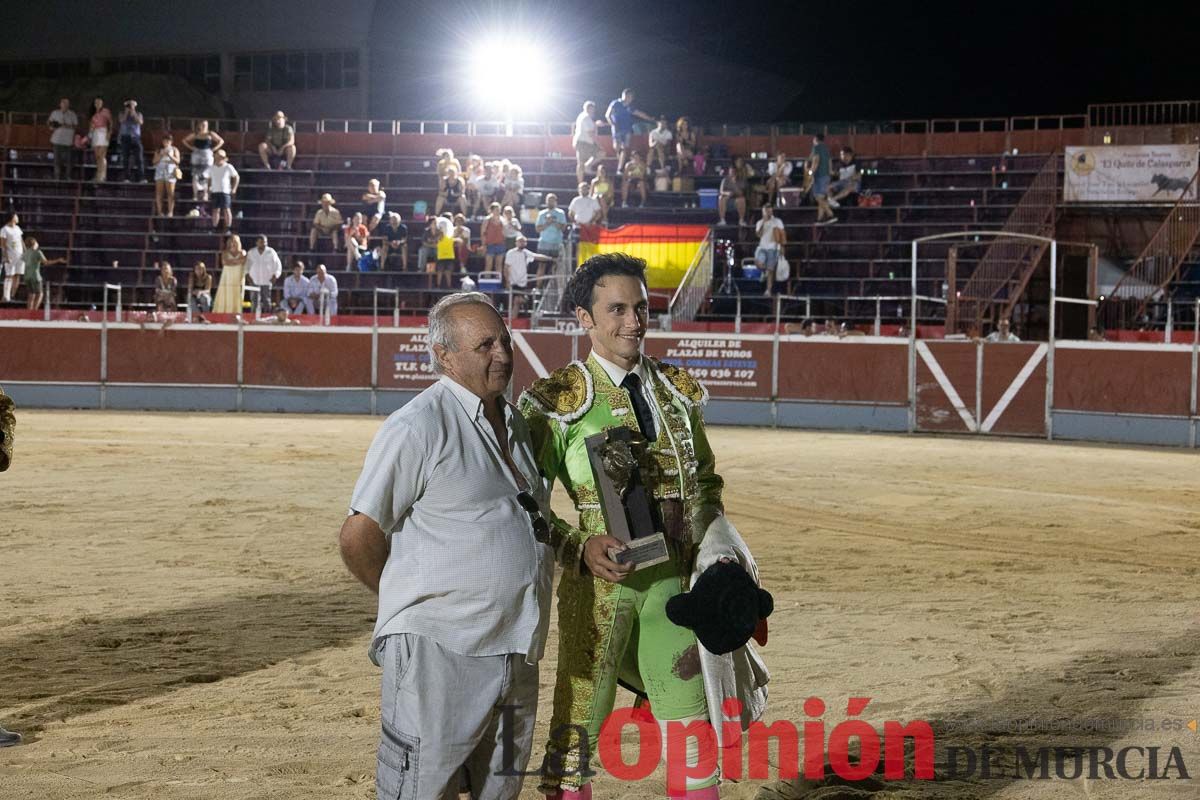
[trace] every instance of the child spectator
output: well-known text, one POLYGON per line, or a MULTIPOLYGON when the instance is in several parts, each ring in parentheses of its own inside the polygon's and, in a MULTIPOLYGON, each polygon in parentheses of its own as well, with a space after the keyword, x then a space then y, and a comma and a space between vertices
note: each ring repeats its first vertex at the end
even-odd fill
POLYGON ((25 248, 22 257, 24 269, 22 280, 28 295, 27 310, 34 311, 40 306, 43 300, 43 279, 41 273, 41 267, 59 264, 66 265, 67 258, 49 259, 43 254, 35 237, 29 236, 24 239, 25 248))
POLYGON ((515 246, 517 238, 522 235, 522 225, 520 220, 517 216, 514 209, 510 204, 503 208, 502 217, 504 223, 505 243, 506 252, 515 246))
POLYGON ((363 222, 364 218, 362 212, 356 212, 343 230, 346 250, 346 270, 351 271, 357 267, 360 258, 367 251, 369 232, 366 226, 363 222))
POLYGON ((622 208, 627 207, 629 190, 632 186, 636 186, 639 192, 641 201, 640 206, 645 207, 647 195, 646 184, 646 175, 647 169, 639 152, 634 151, 626 168, 622 188, 622 208))
POLYGON ((438 236, 436 243, 436 288, 452 289, 452 278, 456 260, 455 242, 452 220, 444 216, 436 217, 438 236))
POLYGON ((374 231, 378 224, 385 214, 386 192, 382 190, 378 179, 369 179, 367 191, 361 196, 364 204, 363 215, 369 231, 374 231))

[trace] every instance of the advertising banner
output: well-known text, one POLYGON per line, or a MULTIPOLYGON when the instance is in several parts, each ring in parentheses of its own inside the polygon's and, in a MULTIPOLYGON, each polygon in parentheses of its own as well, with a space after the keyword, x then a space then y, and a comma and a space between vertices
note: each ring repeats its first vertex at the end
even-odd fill
POLYGON ((1134 146, 1066 147, 1064 202, 1152 202, 1175 203, 1187 192, 1187 199, 1196 200, 1196 187, 1191 183, 1198 166, 1198 148, 1194 145, 1140 145, 1134 146))

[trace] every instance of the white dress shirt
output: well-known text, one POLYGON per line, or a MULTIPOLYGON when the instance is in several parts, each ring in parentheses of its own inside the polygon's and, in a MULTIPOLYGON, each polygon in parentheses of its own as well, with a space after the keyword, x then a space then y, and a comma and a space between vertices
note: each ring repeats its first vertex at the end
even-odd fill
MULTIPOLYGON (((405 632, 431 638, 447 649, 469 657, 522 653, 530 664, 542 658, 549 620, 553 558, 551 548, 535 540, 530 516, 518 502, 519 485, 506 464, 479 397, 445 375, 386 420, 371 445, 351 500, 351 509, 374 520, 388 536, 390 551, 380 582, 378 613, 371 649, 372 661, 382 637, 405 632)), ((540 484, 529 431, 522 416, 504 403, 510 455, 528 487, 540 484)))
POLYGON ((282 263, 276 251, 271 246, 266 246, 261 253, 256 246, 252 248, 247 252, 246 265, 247 273, 252 283, 259 286, 270 284, 282 274, 282 263))

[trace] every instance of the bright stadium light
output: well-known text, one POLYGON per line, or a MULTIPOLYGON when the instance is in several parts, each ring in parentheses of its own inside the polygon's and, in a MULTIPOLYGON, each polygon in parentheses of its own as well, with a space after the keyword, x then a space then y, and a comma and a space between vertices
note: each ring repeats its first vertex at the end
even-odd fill
POLYGON ((552 48, 544 41, 533 39, 522 39, 518 52, 514 54, 512 43, 499 38, 493 38, 471 48, 471 53, 466 60, 464 80, 471 90, 472 104, 482 118, 499 116, 506 124, 510 133, 514 121, 541 119, 554 108, 554 103, 561 91, 558 61, 552 48), (520 79, 513 79, 514 72, 500 66, 514 57, 518 63, 516 73, 520 79))

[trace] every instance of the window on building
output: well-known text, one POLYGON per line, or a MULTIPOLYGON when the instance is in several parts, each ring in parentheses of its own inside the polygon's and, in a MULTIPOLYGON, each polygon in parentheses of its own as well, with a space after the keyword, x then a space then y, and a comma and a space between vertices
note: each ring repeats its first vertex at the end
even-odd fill
POLYGON ((359 54, 355 51, 309 51, 299 52, 240 55, 234 59, 234 86, 238 91, 281 91, 334 90, 359 87, 360 78, 359 54))

